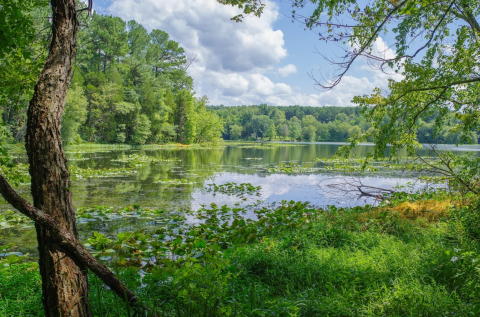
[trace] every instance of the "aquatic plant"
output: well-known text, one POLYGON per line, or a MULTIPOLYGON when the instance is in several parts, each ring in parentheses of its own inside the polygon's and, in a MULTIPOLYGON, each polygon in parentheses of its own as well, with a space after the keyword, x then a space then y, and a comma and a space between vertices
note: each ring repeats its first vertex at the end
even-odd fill
POLYGON ((29 168, 28 164, 19 163, 15 165, 6 165, 0 164, 0 172, 8 181, 16 186, 30 184, 31 180, 30 179, 29 168))
POLYGON ((214 183, 210 184, 207 184, 208 188, 207 189, 208 192, 213 192, 214 194, 219 193, 230 195, 237 195, 238 197, 243 196, 246 194, 259 196, 260 194, 261 186, 255 186, 250 183, 242 183, 238 184, 234 182, 229 182, 222 184, 218 185, 214 183))
POLYGON ((181 178, 182 179, 164 179, 156 181, 154 182, 157 183, 169 185, 192 185, 198 182, 194 181, 193 181, 181 178))
POLYGON ((127 163, 131 167, 138 167, 156 163, 167 162, 177 162, 181 160, 177 158, 158 158, 150 156, 137 154, 129 154, 131 155, 123 156, 119 159, 112 160, 112 161, 117 162, 127 163))
POLYGON ((76 180, 84 178, 95 178, 114 177, 137 173, 137 171, 131 168, 104 168, 102 169, 80 168, 76 166, 69 166, 69 172, 70 170, 72 180, 76 180))
MULTIPOLYGON (((232 316, 266 315, 283 316, 321 316, 325 315, 346 316, 403 316, 407 315, 446 316, 446 312, 454 311, 461 315, 476 315, 480 307, 478 297, 480 248, 476 242, 465 242, 443 222, 447 219, 431 209, 442 208, 444 213, 452 213, 457 203, 445 203, 446 193, 433 192, 410 195, 394 194, 379 207, 338 208, 333 206, 323 209, 312 208, 305 203, 283 201, 277 208, 257 207, 254 219, 245 219, 246 209, 212 204, 191 212, 185 216, 169 215, 161 211, 153 211, 134 206, 122 208, 96 207, 84 212, 96 215, 123 214, 149 215, 156 224, 152 230, 123 231, 116 233, 96 232, 88 238, 87 245, 97 256, 115 269, 124 281, 138 292, 139 296, 154 310, 166 316, 200 315, 215 316, 228 313, 232 316), (408 212, 414 210, 414 217, 408 212)), ((127 315, 128 307, 119 306, 111 292, 102 283, 90 291, 92 303, 99 315, 99 309, 115 311, 117 315, 127 315)))
POLYGON ((313 167, 308 164, 306 164, 302 165, 295 162, 285 162, 287 163, 283 163, 273 166, 267 168, 266 171, 270 173, 288 173, 286 174, 295 173, 314 173, 320 170, 317 168, 313 167))
POLYGON ((33 225, 33 221, 29 218, 25 216, 24 215, 14 211, 6 210, 8 211, 0 211, 0 229, 10 228, 14 227, 15 228, 25 228, 32 227, 33 225))

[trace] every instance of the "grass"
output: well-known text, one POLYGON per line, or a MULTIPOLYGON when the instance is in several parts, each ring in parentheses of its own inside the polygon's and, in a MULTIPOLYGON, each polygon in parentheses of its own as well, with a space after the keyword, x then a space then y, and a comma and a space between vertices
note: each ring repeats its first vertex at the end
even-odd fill
MULTIPOLYGON (((461 221, 464 204, 431 195, 413 200, 398 200, 389 206, 343 209, 331 208, 320 212, 313 218, 278 219, 284 214, 273 211, 264 215, 284 224, 264 231, 254 243, 235 243, 225 249, 216 251, 197 260, 188 258, 180 265, 151 268, 143 271, 136 268, 116 268, 120 277, 153 309, 163 316, 436 316, 476 316, 480 313, 479 286, 480 245, 468 233, 468 223, 461 221), (304 225, 290 226, 302 220, 308 219, 304 225)), ((0 265, 0 316, 41 316, 39 275, 35 267, 28 264, 13 264, 6 266, 0 265)), ((129 316, 128 308, 91 275, 91 302, 95 316, 129 316)), ((288 204, 286 208, 295 208, 288 204)))
POLYGON ((6 266, 3 265, 0 271, 0 316, 4 317, 11 316, 44 316, 41 300, 41 281, 37 263, 23 263, 6 266))

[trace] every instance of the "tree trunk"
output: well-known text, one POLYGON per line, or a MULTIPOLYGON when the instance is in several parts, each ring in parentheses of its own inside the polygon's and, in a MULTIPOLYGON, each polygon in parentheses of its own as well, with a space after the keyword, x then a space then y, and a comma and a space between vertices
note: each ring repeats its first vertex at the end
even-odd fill
POLYGON ((105 51, 104 64, 103 70, 104 74, 106 74, 107 62, 107 54, 105 51))
MULTIPOLYGON (((52 37, 47 60, 35 88, 33 97, 29 104, 27 124, 26 147, 30 165, 30 172, 32 180, 31 189, 35 207, 42 210, 53 218, 61 228, 70 233, 77 239, 78 235, 72 201, 70 175, 67 168, 60 132, 62 114, 71 77, 72 65, 75 53, 78 25, 75 0, 51 0, 53 15, 52 37)), ((88 290, 87 269, 74 256, 58 243, 58 236, 36 224, 37 236, 39 247, 39 259, 42 282, 43 300, 46 316, 92 316, 88 304, 88 290)))

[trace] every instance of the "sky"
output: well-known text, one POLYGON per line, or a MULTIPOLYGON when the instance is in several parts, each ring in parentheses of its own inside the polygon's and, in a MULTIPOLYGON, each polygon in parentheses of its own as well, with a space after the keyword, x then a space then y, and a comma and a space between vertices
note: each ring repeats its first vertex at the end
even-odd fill
MULTIPOLYGON (((94 0, 94 8, 98 13, 115 15, 127 20, 135 20, 148 30, 159 29, 166 32, 185 49, 187 55, 195 54, 199 61, 187 71, 194 80, 194 89, 198 97, 205 95, 209 98, 211 105, 223 105, 227 106, 263 104, 278 106, 298 105, 303 106, 354 106, 351 101, 354 96, 368 94, 376 87, 386 88, 388 76, 372 68, 363 59, 356 62, 339 85, 328 91, 320 90, 311 75, 318 80, 334 72, 334 67, 317 52, 333 58, 343 51, 333 44, 320 41, 317 33, 310 30, 304 30, 304 26, 297 22, 293 23, 291 17, 291 9, 286 0, 267 0, 263 15, 259 18, 252 16, 246 17, 242 23, 231 22, 230 18, 240 13, 239 9, 222 5, 213 0, 94 0)), ((379 54, 395 55, 381 37, 374 43, 379 54)), ((306 8, 304 13, 308 13, 310 8, 306 8)))

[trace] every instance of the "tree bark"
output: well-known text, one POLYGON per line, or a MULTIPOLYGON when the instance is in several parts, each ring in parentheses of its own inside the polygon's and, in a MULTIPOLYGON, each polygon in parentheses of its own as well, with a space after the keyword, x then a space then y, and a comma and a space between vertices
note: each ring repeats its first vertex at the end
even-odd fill
MULTIPOLYGON (((71 77, 72 66, 75 54, 78 25, 75 0, 51 0, 53 15, 52 37, 48 57, 34 90, 34 94, 28 109, 26 144, 32 182, 31 190, 35 207, 42 210, 52 218, 60 228, 77 239, 78 235, 75 219, 75 214, 72 201, 70 176, 63 151, 60 131, 62 114, 71 77)), ((40 270, 42 281, 43 304, 46 316, 58 317, 73 316, 92 316, 88 303, 88 290, 87 267, 75 257, 56 239, 55 234, 36 223, 40 270)))
MULTIPOLYGON (((121 298, 126 301, 134 308, 142 309, 148 311, 147 307, 143 305, 139 305, 138 297, 130 290, 124 286, 122 282, 106 267, 94 257, 80 244, 75 236, 64 228, 53 218, 41 210, 33 206, 27 201, 18 195, 11 187, 2 175, 0 175, 0 192, 7 202, 19 211, 34 221, 37 226, 50 233, 53 240, 67 253, 72 255, 81 263, 95 274, 121 298)), ((63 315, 66 316, 73 316, 71 315, 63 315)))

